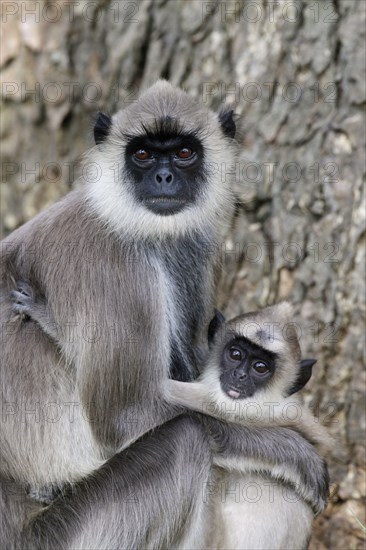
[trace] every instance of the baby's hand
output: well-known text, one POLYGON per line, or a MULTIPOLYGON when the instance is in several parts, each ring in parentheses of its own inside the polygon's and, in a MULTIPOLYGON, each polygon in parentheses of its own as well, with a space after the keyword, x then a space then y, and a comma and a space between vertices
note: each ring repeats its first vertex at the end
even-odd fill
POLYGON ((211 399, 206 385, 203 381, 187 382, 183 382, 169 379, 165 381, 163 389, 165 399, 171 404, 183 406, 183 407, 203 413, 211 399))
POLYGON ((185 390, 185 386, 190 386, 190 383, 178 381, 170 379, 167 379, 163 385, 163 394, 165 398, 169 403, 176 404, 181 404, 179 400, 185 390))

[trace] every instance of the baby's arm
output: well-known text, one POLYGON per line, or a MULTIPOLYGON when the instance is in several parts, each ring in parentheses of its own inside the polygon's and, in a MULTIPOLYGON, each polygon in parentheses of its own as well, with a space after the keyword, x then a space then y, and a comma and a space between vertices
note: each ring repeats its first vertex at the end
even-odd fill
POLYGON ((206 384, 201 381, 189 382, 184 382, 168 379, 164 385, 164 394, 167 401, 172 404, 179 405, 198 412, 204 412, 210 399, 210 393, 206 384))

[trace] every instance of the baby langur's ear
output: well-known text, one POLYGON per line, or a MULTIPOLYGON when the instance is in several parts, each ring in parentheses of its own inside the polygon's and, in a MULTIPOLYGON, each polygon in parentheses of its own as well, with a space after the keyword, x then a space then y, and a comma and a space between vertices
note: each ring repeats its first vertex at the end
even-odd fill
POLYGON ((312 368, 317 361, 316 359, 305 359, 300 361, 300 365, 298 377, 296 381, 293 386, 289 390, 287 395, 289 396, 297 392, 303 388, 307 383, 310 379, 312 375, 312 368))
POLYGON ((236 126, 234 118, 234 111, 231 109, 223 108, 219 114, 219 121, 224 135, 231 138, 235 138, 236 130, 236 126))
POLYGON ((209 348, 212 346, 215 335, 218 330, 225 322, 225 318, 221 312, 219 310, 215 309, 215 314, 209 325, 208 330, 208 344, 209 348))

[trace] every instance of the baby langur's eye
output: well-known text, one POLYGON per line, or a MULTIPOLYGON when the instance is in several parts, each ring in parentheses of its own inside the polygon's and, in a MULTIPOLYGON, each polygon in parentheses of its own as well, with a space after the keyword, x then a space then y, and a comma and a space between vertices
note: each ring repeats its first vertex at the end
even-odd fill
POLYGON ((267 364, 262 361, 255 361, 252 366, 253 369, 259 374, 266 374, 269 370, 269 366, 268 368, 267 364))
POLYGON ((242 361, 242 354, 240 350, 237 348, 233 347, 229 349, 229 356, 231 360, 236 361, 242 361))
POLYGON ((193 150, 187 147, 184 147, 176 152, 177 157, 184 160, 190 158, 193 154, 193 150))
POLYGON ((139 149, 134 153, 134 157, 139 160, 142 161, 144 161, 150 159, 152 156, 151 152, 147 150, 143 149, 139 149))

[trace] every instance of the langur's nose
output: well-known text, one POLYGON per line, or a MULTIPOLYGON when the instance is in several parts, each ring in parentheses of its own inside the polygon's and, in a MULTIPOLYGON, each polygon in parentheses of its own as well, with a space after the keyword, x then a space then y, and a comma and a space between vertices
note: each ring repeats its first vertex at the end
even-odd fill
POLYGON ((174 180, 173 174, 170 171, 166 169, 162 169, 155 175, 155 179, 156 183, 161 184, 172 184, 174 180))
POLYGON ((243 368, 242 366, 235 369, 232 374, 233 378, 234 378, 237 380, 244 380, 247 378, 247 374, 245 371, 244 366, 243 368))

